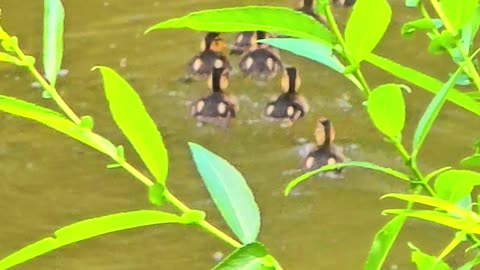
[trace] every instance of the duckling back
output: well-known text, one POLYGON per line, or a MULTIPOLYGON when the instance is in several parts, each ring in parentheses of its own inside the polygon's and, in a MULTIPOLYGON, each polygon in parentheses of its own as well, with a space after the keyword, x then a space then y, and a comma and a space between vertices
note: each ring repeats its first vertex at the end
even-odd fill
POLYGON ((299 103, 295 102, 295 96, 289 93, 286 93, 281 95, 274 101, 269 102, 266 107, 265 114, 270 117, 278 119, 283 119, 287 118, 293 121, 297 120, 305 115, 305 110, 299 103))
POLYGON ((282 66, 281 62, 279 57, 268 48, 258 48, 245 54, 240 61, 239 66, 245 76, 251 76, 253 79, 263 81, 269 80, 276 76, 279 70, 282 66))
POLYGON ((204 120, 207 118, 228 118, 232 117, 232 118, 236 117, 236 114, 234 106, 228 102, 225 96, 222 92, 215 92, 210 95, 202 98, 196 101, 192 107, 192 116, 197 118, 201 118, 204 120))

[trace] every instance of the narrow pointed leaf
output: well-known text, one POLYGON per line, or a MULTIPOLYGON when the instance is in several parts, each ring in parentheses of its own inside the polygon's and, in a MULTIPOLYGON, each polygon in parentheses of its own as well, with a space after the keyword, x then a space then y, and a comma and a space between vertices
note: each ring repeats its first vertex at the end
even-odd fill
POLYGON ((78 242, 98 236, 118 231, 152 225, 168 223, 184 223, 183 219, 176 215, 159 211, 143 210, 113 214, 89 219, 75 223, 57 230, 54 237, 45 238, 21 249, 5 258, 0 261, 0 270, 7 269, 46 253, 70 244, 78 242))
POLYGON ((292 189, 300 183, 317 174, 322 172, 334 170, 347 167, 357 167, 361 168, 370 169, 376 171, 382 172, 395 177, 406 181, 410 181, 410 178, 405 174, 397 171, 390 168, 382 167, 372 163, 355 161, 351 161, 349 162, 339 163, 331 165, 327 165, 315 170, 305 173, 302 175, 289 182, 284 192, 285 196, 288 196, 292 189))
POLYGON ((63 55, 63 41, 64 19, 64 9, 61 0, 44 0, 44 19, 43 54, 43 60, 45 75, 51 85, 55 85, 57 77, 61 67, 63 55))
POLYGON ((480 265, 480 255, 477 255, 474 259, 466 263, 461 267, 456 270, 466 270, 477 269, 473 267, 480 265))
POLYGON ((463 26, 464 26, 466 22, 470 20, 476 11, 478 4, 478 0, 440 0, 441 5, 449 23, 455 30, 459 30, 463 26))
POLYGON ((105 92, 113 118, 120 129, 128 139, 142 159, 149 170, 159 183, 165 184, 168 171, 168 155, 161 136, 154 122, 146 110, 140 98, 133 88, 119 75, 113 70, 107 67, 97 67, 100 71, 103 77, 105 92))
POLYGON ((0 52, 0 62, 3 62, 12 63, 16 65, 21 66, 25 64, 19 59, 14 56, 11 55, 3 52, 0 52))
POLYGON ((367 111, 376 127, 385 135, 389 138, 400 138, 405 124, 406 114, 405 104, 401 87, 396 84, 386 84, 380 86, 373 90, 368 99, 367 111))
POLYGON ((240 7, 206 10, 191 13, 182 17, 168 20, 154 25, 147 30, 146 33, 150 32, 154 30, 172 28, 188 28, 200 31, 227 32, 254 31, 259 30, 270 32, 317 41, 332 45, 334 39, 332 34, 320 23, 310 16, 304 14, 293 10, 289 8, 264 6, 246 6, 240 7))
POLYGON ((232 253, 225 259, 211 270, 275 270, 275 267, 266 266, 264 265, 266 257, 269 255, 262 244, 256 242, 244 246, 236 250, 232 253))
POLYGON ((354 60, 359 63, 372 51, 380 41, 387 29, 391 19, 392 13, 390 6, 386 0, 358 0, 353 7, 353 11, 347 23, 345 31, 345 39, 346 45, 354 60), (375 13, 375 17, 371 15, 375 13))
POLYGON ((260 229, 260 213, 252 192, 244 178, 233 166, 224 159, 195 143, 188 143, 191 150, 196 167, 205 185, 221 214, 228 225, 243 244, 253 243, 256 240, 260 229))
POLYGON ((422 251, 411 244, 410 245, 410 246, 412 250, 412 254, 411 258, 412 262, 416 264, 417 268, 417 270, 448 270, 452 269, 444 262, 442 261, 438 261, 436 260, 438 259, 433 256, 428 255, 422 252, 422 251))
POLYGON ((402 228, 406 218, 402 216, 397 216, 391 220, 376 234, 368 255, 364 269, 367 270, 379 270, 383 269, 383 264, 391 249, 398 235, 402 228))
POLYGON ((0 111, 2 111, 18 116, 36 121, 65 134, 101 152, 106 154, 115 159, 117 159, 116 150, 115 146, 108 140, 77 125, 57 112, 20 100, 10 97, 0 95, 0 111))
POLYGON ((412 146, 412 159, 416 158, 422 145, 430 131, 433 124, 439 114, 441 109, 447 98, 447 95, 454 85, 459 75, 461 74, 462 69, 460 66, 457 70, 442 87, 432 100, 425 111, 420 120, 415 131, 412 146))
MULTIPOLYGON (((366 59, 371 64, 393 75, 410 83, 435 94, 439 92, 442 88, 444 84, 440 81, 423 73, 399 64, 383 57, 371 53, 366 59)), ((447 99, 453 103, 477 115, 480 115, 480 103, 476 102, 474 99, 463 93, 457 90, 452 88, 447 95, 447 99)))

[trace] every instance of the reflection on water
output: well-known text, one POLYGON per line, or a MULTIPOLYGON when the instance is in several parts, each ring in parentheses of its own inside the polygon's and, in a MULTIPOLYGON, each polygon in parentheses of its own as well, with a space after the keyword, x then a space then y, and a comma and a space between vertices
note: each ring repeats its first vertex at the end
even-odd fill
MULTIPOLYGON (((220 130, 210 126, 198 127, 189 115, 189 103, 209 91, 204 81, 185 85, 177 80, 184 74, 186 61, 198 50, 199 42, 204 34, 187 30, 163 30, 144 36, 143 31, 153 23, 199 9, 251 4, 291 5, 291 1, 230 1, 210 0, 158 1, 86 1, 66 1, 66 30, 64 67, 69 73, 57 81, 60 92, 79 114, 94 116, 96 123, 95 130, 118 144, 129 145, 111 120, 102 90, 99 73, 89 71, 93 65, 105 65, 116 69, 137 89, 163 134, 170 154, 171 164, 168 181, 172 191, 192 207, 207 210, 208 218, 215 224, 226 229, 195 171, 187 149, 187 141, 197 142, 228 159, 243 173, 253 190, 262 211, 262 226, 261 239, 287 269, 361 269, 374 233, 389 219, 380 215, 381 209, 402 206, 391 201, 378 201, 379 196, 387 192, 405 191, 405 184, 380 174, 358 169, 347 169, 341 179, 315 177, 296 188, 289 198, 283 196, 284 186, 295 176, 302 145, 313 141, 313 130, 317 117, 324 116, 332 120, 337 130, 337 141, 350 159, 371 161, 401 169, 403 164, 394 154, 394 149, 382 140, 371 124, 361 106, 362 98, 350 83, 337 74, 306 60, 284 53, 282 57, 286 63, 297 66, 302 74, 301 94, 307 97, 312 108, 305 119, 287 129, 262 119, 261 113, 268 99, 280 90, 279 77, 262 87, 238 75, 232 76, 229 90, 240 98, 240 114, 230 130, 220 130)), ((0 236, 0 257, 51 233, 59 227, 85 218, 127 210, 152 208, 147 201, 145 188, 122 170, 105 170, 109 160, 92 150, 35 123, 1 114, 0 171, 0 202, 2 206, 0 236)), ((229 253, 229 247, 199 230, 171 225, 163 225, 110 235, 64 248, 19 267, 18 269, 139 269, 207 269, 214 264, 213 254, 218 251, 229 253)), ((456 162, 471 152, 474 136, 480 130, 463 124, 474 120, 472 115, 449 104, 433 130, 420 158, 422 170, 430 170, 456 162)), ((404 21, 418 17, 416 13, 403 7, 403 0, 393 3, 395 11, 391 29, 377 51, 380 55, 389 55, 399 62, 420 68, 429 74, 445 79, 451 66, 447 57, 432 57, 425 52, 426 40, 419 35, 409 42, 399 36, 399 28, 404 21)), ((19 36, 21 46, 40 61, 41 43, 42 1, 20 1, 8 0, 2 2, 2 25, 11 33, 19 36)), ((426 252, 437 253, 450 239, 452 233, 433 225, 412 220, 401 237, 386 265, 398 265, 400 269, 411 269, 406 241, 411 240, 426 252)), ((40 98, 40 90, 31 88, 32 78, 23 70, 0 63, 0 92, 56 109, 51 102, 40 98)), ((408 114, 405 144, 409 145, 412 132, 431 95, 413 88, 413 93, 407 95, 408 114)), ((388 75, 366 65, 367 78, 372 86, 393 80, 388 75)), ((125 152, 131 161, 141 167, 139 160, 128 145, 125 152)), ((336 8, 339 20, 343 21, 349 11, 336 8)), ((232 40, 234 34, 225 34, 226 40, 232 40)), ((231 57, 232 64, 238 63, 238 57, 231 57)))

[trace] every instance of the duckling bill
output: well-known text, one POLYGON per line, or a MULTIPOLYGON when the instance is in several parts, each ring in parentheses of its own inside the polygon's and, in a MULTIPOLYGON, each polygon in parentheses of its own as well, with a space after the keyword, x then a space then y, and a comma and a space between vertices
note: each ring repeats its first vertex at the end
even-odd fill
POLYGON ((305 98, 297 94, 301 84, 301 80, 298 71, 295 67, 287 67, 284 72, 281 82, 281 86, 284 93, 277 97, 267 104, 265 111, 265 115, 271 119, 276 120, 284 120, 289 125, 293 124, 293 122, 305 116, 305 115, 309 110, 309 106, 305 98))
POLYGON ((211 33, 207 33, 201 44, 201 52, 190 60, 188 64, 187 75, 187 81, 191 79, 197 80, 206 78, 212 73, 214 66, 218 66, 230 70, 231 66, 225 55, 222 54, 223 49, 227 46, 219 36, 219 33, 209 32, 211 33))
MULTIPOLYGON (((249 76, 256 80, 261 81, 266 81, 271 79, 276 76, 278 72, 282 65, 278 52, 273 49, 269 45, 256 42, 251 46, 250 50, 243 55, 239 64, 241 70, 245 76, 249 76)), ((256 31, 256 40, 265 39, 265 32, 261 31, 256 31)))
MULTIPOLYGON (((331 121, 325 118, 320 118, 317 123, 317 127, 315 131, 316 147, 314 150, 309 153, 302 163, 302 168, 305 170, 314 170, 322 167, 326 165, 330 165, 342 162, 346 159, 343 154, 338 147, 333 144, 335 137, 335 131, 331 121)), ((341 172, 338 169, 337 172, 341 172)))
POLYGON ((238 102, 236 97, 224 91, 228 86, 228 70, 222 67, 215 67, 213 70, 211 75, 208 80, 208 86, 212 93, 195 101, 191 107, 191 115, 202 123, 209 123, 225 127, 229 126, 231 118, 235 118, 238 111, 238 102))

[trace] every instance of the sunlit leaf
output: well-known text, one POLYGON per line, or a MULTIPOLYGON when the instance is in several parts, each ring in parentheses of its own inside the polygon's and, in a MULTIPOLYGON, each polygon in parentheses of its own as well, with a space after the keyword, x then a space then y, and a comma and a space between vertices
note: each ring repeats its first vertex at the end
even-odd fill
POLYGON ((402 228, 406 218, 402 216, 397 216, 391 220, 379 231, 376 234, 368 255, 365 265, 364 270, 379 270, 383 269, 383 264, 401 229, 402 228))
POLYGON ((159 29, 176 28, 188 28, 201 31, 228 32, 255 31, 260 30, 270 32, 322 42, 331 46, 334 39, 333 35, 321 24, 312 17, 300 12, 295 11, 289 8, 264 6, 247 6, 240 7, 206 10, 191 13, 185 16, 168 20, 154 25, 147 30, 146 33, 159 29))
POLYGON ((408 22, 403 25, 401 29, 401 32, 402 36, 407 37, 411 37, 416 31, 421 30, 426 30, 428 31, 437 28, 436 22, 437 24, 442 21, 437 19, 431 19, 423 18, 417 20, 408 22))
POLYGON ((194 224, 199 223, 199 222, 204 220, 206 216, 206 213, 203 211, 195 210, 191 210, 182 214, 182 217, 185 223, 188 224, 194 224))
POLYGON ((437 261, 437 258, 434 257, 426 254, 422 252, 422 251, 411 244, 409 244, 410 248, 412 249, 412 253, 411 260, 416 264, 417 268, 417 270, 451 270, 451 269, 445 262, 441 261, 437 261))
POLYGON ((387 29, 391 19, 392 12, 387 0, 358 0, 353 7, 353 11, 349 19, 348 19, 345 31, 345 39, 346 45, 354 60, 358 63, 362 61, 376 46, 380 41, 387 29), (371 15, 375 13, 375 17, 371 15))
POLYGON ((406 0, 405 3, 406 6, 409 7, 417 7, 421 0, 406 0))
POLYGON ((61 0, 44 0, 44 23, 43 46, 43 60, 45 75, 51 85, 55 85, 57 77, 61 67, 63 54, 63 41, 64 19, 64 9, 61 0))
POLYGON ((480 154, 476 154, 465 158, 460 162, 461 166, 468 168, 479 168, 480 166, 480 154))
POLYGON ((11 55, 3 52, 0 52, 0 62, 3 62, 12 63, 19 66, 24 65, 24 63, 19 59, 14 56, 11 55))
POLYGON ((440 35, 432 39, 428 47, 428 52, 432 53, 433 54, 441 54, 450 50, 454 49, 456 46, 456 42, 457 42, 451 33, 447 31, 442 31, 440 35))
MULTIPOLYGON (((373 54, 371 54, 365 59, 370 63, 397 77, 413 84, 421 88, 429 91, 435 94, 439 92, 442 88, 444 84, 440 81, 416 70, 404 66, 383 57, 373 54)), ((455 89, 451 89, 447 95, 447 99, 453 103, 477 115, 480 115, 480 104, 467 95, 455 89)))
POLYGON ((456 270, 467 270, 476 269, 473 267, 480 265, 480 255, 477 255, 476 258, 468 262, 461 267, 456 270))
POLYGON ((14 115, 30 119, 41 123, 47 126, 63 133, 79 141, 92 147, 97 150, 106 154, 115 159, 116 159, 116 147, 108 140, 77 125, 60 114, 54 111, 24 101, 9 97, 0 95, 0 110, 14 115))
POLYGON ((305 173, 300 176, 289 182, 284 192, 285 196, 288 196, 292 189, 300 183, 317 174, 322 172, 334 170, 347 167, 355 167, 369 169, 380 172, 382 172, 395 177, 406 181, 410 181, 410 178, 405 174, 397 171, 390 168, 382 167, 372 163, 366 162, 351 161, 349 162, 339 163, 331 165, 327 165, 315 170, 310 171, 305 173))
POLYGON ((110 233, 140 227, 168 223, 179 223, 183 224, 184 220, 178 216, 173 214, 157 211, 142 210, 113 214, 94 218, 78 222, 62 228, 56 231, 54 237, 45 238, 21 249, 1 260, 0 261, 0 270, 4 270, 61 247, 98 236, 110 233))
POLYGON ((464 26, 466 22, 470 20, 474 14, 478 6, 478 0, 440 0, 441 5, 442 9, 446 16, 448 21, 453 28, 457 30, 464 26))
POLYGON ((451 170, 443 173, 439 175, 435 181, 434 187, 437 197, 448 201, 455 204, 470 194, 475 186, 480 186, 480 173, 464 170, 451 170))
POLYGON ((105 92, 113 118, 118 126, 133 146, 142 159, 152 174, 159 183, 165 184, 168 171, 168 155, 161 136, 154 122, 146 110, 140 98, 133 88, 119 75, 113 70, 107 67, 97 67, 100 71, 103 77, 105 92))
POLYGON ((430 131, 433 124, 439 114, 441 109, 447 98, 447 95, 454 85, 457 78, 461 73, 462 69, 460 66, 457 70, 442 87, 432 100, 425 111, 420 120, 415 131, 412 146, 412 159, 416 158, 422 145, 430 131))
POLYGON ((466 239, 467 233, 463 231, 458 231, 460 232, 456 232, 455 235, 454 239, 445 247, 441 254, 437 257, 435 263, 437 268, 438 266, 438 265, 443 263, 443 261, 442 260, 451 253, 454 249, 458 247, 458 245, 465 241, 466 239))
POLYGON ((188 143, 191 150, 196 167, 203 180, 203 181, 213 200, 226 222, 242 243, 246 244, 254 242, 257 238, 260 228, 260 213, 252 192, 244 178, 239 171, 224 159, 201 146, 194 143, 188 143))
POLYGON ((148 187, 148 196, 149 200, 153 205, 160 206, 166 201, 165 195, 165 186, 159 183, 155 183, 154 185, 148 187))
POLYGON ((244 246, 236 250, 211 270, 275 270, 275 268, 270 266, 264 266, 265 258, 269 255, 262 244, 256 242, 244 246))
POLYGON ((83 128, 90 130, 92 130, 94 126, 94 120, 92 116, 86 115, 87 116, 82 116, 80 120, 81 120, 79 125, 83 128))
POLYGON ((372 91, 368 98, 367 110, 375 126, 385 135, 390 138, 400 138, 405 124, 405 116, 406 110, 402 90, 398 84, 386 84, 378 87, 372 91))

